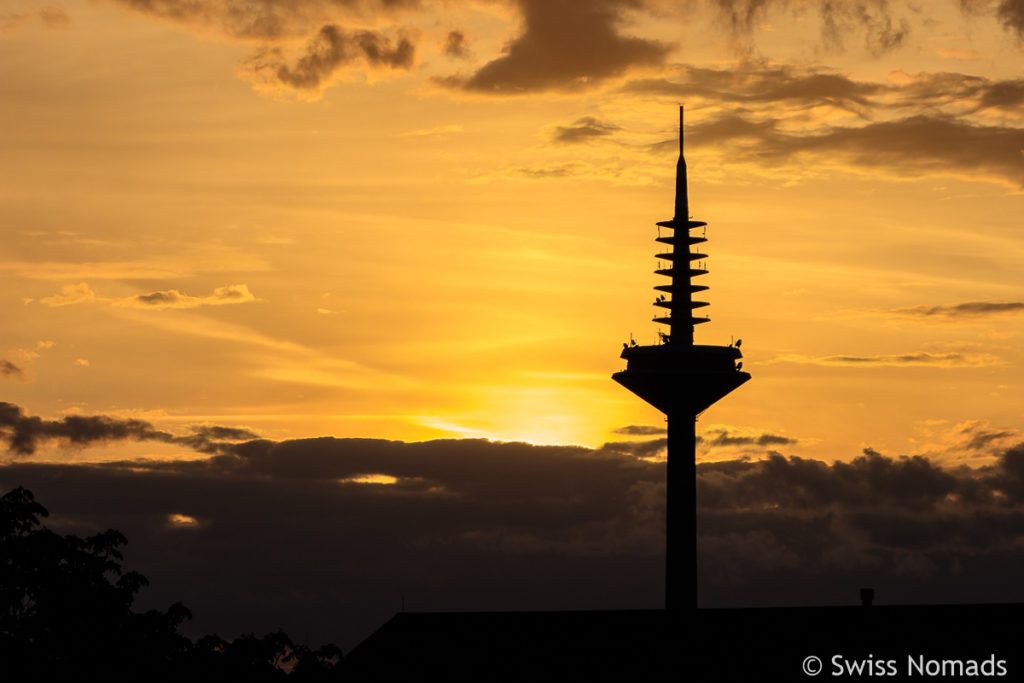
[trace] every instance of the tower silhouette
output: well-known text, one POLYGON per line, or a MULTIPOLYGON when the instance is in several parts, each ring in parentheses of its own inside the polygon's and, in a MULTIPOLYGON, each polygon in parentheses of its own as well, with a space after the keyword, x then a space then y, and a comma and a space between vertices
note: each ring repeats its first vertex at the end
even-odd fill
POLYGON ((704 285, 694 284, 693 279, 708 272, 702 263, 707 256, 690 248, 706 241, 704 230, 698 235, 691 232, 708 224, 690 219, 688 202, 686 165, 683 153, 683 109, 680 105, 679 158, 677 163, 674 218, 656 225, 673 230, 673 234, 656 238, 658 242, 671 245, 671 251, 656 254, 658 259, 668 261, 670 265, 654 272, 669 278, 669 284, 658 285, 653 289, 667 293, 658 296, 653 304, 667 310, 667 314, 656 315, 653 320, 669 327, 669 333, 659 332, 660 344, 648 346, 627 345, 620 356, 627 361, 627 368, 611 377, 665 414, 667 426, 665 609, 684 609, 697 604, 696 541, 696 465, 695 461, 696 419, 703 411, 748 380, 751 375, 741 370, 739 345, 715 346, 694 344, 694 326, 710 321, 708 317, 696 317, 695 310, 709 303, 693 300, 693 293, 709 289, 704 285), (686 598, 688 584, 691 597, 686 598))

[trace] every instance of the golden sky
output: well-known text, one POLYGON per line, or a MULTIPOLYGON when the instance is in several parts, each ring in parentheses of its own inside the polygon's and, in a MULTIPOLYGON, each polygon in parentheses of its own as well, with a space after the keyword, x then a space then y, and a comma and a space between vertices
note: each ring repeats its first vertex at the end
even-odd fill
MULTIPOLYGON (((697 343, 726 344, 739 337, 752 380, 701 417, 702 457, 735 457, 750 448, 825 459, 850 459, 866 448, 979 464, 1024 430, 1016 389, 1024 377, 1024 235, 1024 5, 1018 0, 909 2, 874 0, 707 1, 427 0, 92 0, 45 2, 6 0, 0 4, 0 377, 4 399, 46 419, 81 413, 138 418, 177 435, 204 424, 243 428, 272 439, 327 435, 417 440, 456 436, 588 445, 629 438, 624 426, 662 426, 661 415, 611 380, 624 339, 654 344, 655 222, 671 218, 677 105, 686 104, 691 212, 708 223, 710 323, 697 329, 697 343)), ((112 450, 157 456, 192 452, 176 444, 145 441, 112 450)), ((76 451, 55 445, 35 457, 75 459, 76 451)))

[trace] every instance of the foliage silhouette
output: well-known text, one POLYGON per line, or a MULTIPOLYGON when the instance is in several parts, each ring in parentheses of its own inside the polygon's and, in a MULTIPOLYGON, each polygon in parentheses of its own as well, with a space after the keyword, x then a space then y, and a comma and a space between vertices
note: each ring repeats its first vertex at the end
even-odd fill
POLYGON ((296 644, 281 630, 260 638, 248 633, 230 642, 212 634, 194 643, 177 630, 192 614, 181 602, 171 605, 166 611, 152 610, 141 614, 131 611, 136 593, 150 582, 140 573, 122 570, 119 548, 128 541, 119 531, 110 530, 85 538, 56 534, 40 523, 49 513, 27 489, 19 487, 0 497, 0 657, 7 680, 76 680, 131 681, 226 680, 267 681, 278 680, 336 680, 340 671, 341 650, 329 644, 314 650, 296 644))

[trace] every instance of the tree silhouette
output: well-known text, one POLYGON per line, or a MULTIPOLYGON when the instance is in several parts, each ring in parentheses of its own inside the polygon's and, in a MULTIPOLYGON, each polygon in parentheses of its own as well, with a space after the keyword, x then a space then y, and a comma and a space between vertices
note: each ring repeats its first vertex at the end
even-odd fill
POLYGON ((178 602, 165 611, 153 610, 139 614, 131 611, 136 593, 149 582, 140 573, 122 570, 119 548, 128 541, 119 531, 109 530, 83 539, 74 535, 61 536, 44 527, 40 520, 49 514, 27 489, 19 487, 0 497, 0 662, 6 680, 83 680, 122 681, 221 680, 271 681, 287 677, 293 680, 334 680, 338 676, 341 651, 331 644, 315 650, 296 645, 280 630, 260 638, 249 634, 228 642, 217 636, 206 636, 194 644, 177 629, 192 613, 178 602))

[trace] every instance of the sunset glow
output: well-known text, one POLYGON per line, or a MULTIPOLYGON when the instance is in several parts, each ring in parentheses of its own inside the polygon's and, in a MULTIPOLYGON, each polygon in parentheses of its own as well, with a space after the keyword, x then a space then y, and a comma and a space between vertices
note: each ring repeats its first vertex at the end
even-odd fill
POLYGON ((865 447, 978 464, 991 453, 966 446, 987 433, 993 446, 1021 435, 1013 388, 1022 378, 1024 255, 1019 228, 1024 182, 1021 25, 995 3, 931 3, 926 13, 906 3, 868 3, 865 15, 808 1, 765 6, 745 16, 729 3, 594 3, 574 14, 571 2, 211 3, 203 11, 175 2, 14 0, 0 19, 3 163, 0 196, 4 399, 37 416, 144 414, 155 428, 183 437, 196 425, 225 425, 275 440, 323 435, 418 440, 453 436, 599 446, 630 425, 662 426, 661 415, 611 381, 623 340, 653 343, 654 222, 671 217, 675 106, 686 104, 691 211, 708 225, 710 323, 698 329, 698 343, 723 344, 740 337, 751 382, 701 418, 702 458, 734 457, 751 443, 714 440, 716 433, 779 436, 772 449, 829 460, 852 458, 865 447))

